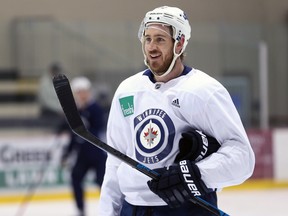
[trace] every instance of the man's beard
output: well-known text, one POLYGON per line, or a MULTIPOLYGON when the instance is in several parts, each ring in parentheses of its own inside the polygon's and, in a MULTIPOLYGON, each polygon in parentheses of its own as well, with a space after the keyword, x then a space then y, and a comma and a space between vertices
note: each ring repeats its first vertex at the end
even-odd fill
POLYGON ((155 62, 151 63, 148 58, 147 61, 147 62, 149 66, 153 73, 158 75, 159 76, 163 75, 168 69, 169 68, 173 58, 172 54, 170 57, 165 60, 164 61, 162 65, 158 65, 160 64, 157 62, 155 62))

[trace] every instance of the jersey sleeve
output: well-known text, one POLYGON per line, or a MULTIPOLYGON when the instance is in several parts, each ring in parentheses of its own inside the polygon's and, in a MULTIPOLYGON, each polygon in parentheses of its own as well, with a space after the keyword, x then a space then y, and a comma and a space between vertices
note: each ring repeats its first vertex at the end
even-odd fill
POLYGON ((113 156, 108 154, 104 179, 101 189, 98 211, 98 215, 101 216, 110 216, 119 215, 121 210, 123 199, 123 195, 122 195, 119 187, 118 180, 116 173, 118 168, 118 159, 117 159, 113 156))
POLYGON ((205 132, 216 138, 221 145, 220 149, 217 152, 197 163, 203 180, 209 188, 221 188, 241 184, 252 175, 255 163, 255 157, 246 133, 236 108, 228 92, 225 88, 219 88, 211 94, 206 102, 205 106, 200 115, 204 124, 205 132))
MULTIPOLYGON (((99 203, 98 214, 102 216, 110 216, 119 215, 122 205, 123 200, 123 196, 120 190, 117 172, 118 168, 122 162, 114 156, 108 153, 106 164, 105 174, 103 183, 101 187, 101 190, 99 203)), ((107 127, 107 144, 116 149, 124 153, 125 146, 123 146, 125 138, 124 132, 120 135, 121 129, 121 118, 119 118, 120 112, 117 101, 114 96, 111 106, 107 127)))

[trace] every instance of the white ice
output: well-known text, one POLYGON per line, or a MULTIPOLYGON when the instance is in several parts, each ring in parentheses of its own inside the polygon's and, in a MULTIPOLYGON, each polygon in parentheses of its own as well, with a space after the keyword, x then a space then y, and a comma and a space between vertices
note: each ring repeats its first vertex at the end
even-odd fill
MULTIPOLYGON (((218 194, 219 202, 219 208, 225 212, 232 216, 288 216, 288 188, 283 189, 269 189, 263 190, 223 191, 218 194)), ((21 214, 15 215, 19 209, 19 203, 0 204, 0 216, 76 216, 77 214, 74 204, 72 200, 56 201, 35 201, 27 203, 26 208, 23 208, 21 214)), ((87 216, 97 216, 98 199, 94 198, 94 199, 91 198, 86 201, 86 208, 87 216)))

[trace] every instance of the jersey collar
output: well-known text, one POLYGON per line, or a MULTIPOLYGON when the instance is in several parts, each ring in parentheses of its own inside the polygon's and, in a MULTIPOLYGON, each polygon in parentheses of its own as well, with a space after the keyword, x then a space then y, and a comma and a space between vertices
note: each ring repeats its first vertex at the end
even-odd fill
MULTIPOLYGON (((154 76, 150 69, 146 69, 143 73, 143 75, 148 76, 148 78, 149 78, 151 82, 155 83, 156 81, 154 80, 154 76)), ((184 68, 180 76, 187 75, 192 69, 191 67, 187 66, 184 65, 184 68)))

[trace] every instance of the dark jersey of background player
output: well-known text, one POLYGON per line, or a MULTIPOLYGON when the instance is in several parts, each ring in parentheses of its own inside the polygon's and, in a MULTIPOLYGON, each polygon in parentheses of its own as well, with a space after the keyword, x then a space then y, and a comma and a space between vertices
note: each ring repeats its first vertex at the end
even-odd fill
MULTIPOLYGON (((69 130, 71 134, 71 138, 69 143, 63 152, 62 159, 63 165, 70 154, 76 151, 76 159, 72 169, 71 176, 71 182, 75 200, 78 209, 81 216, 85 215, 84 194, 83 185, 84 187, 84 178, 89 170, 93 170, 95 173, 95 183, 100 187, 101 187, 105 171, 106 153, 100 149, 94 146, 80 137, 74 134, 69 130)), ((97 137, 101 137, 105 127, 105 116, 103 108, 94 100, 91 94, 91 83, 87 78, 83 77, 76 77, 71 82, 71 86, 75 99, 76 104, 80 114, 83 122, 87 129, 97 137)))

